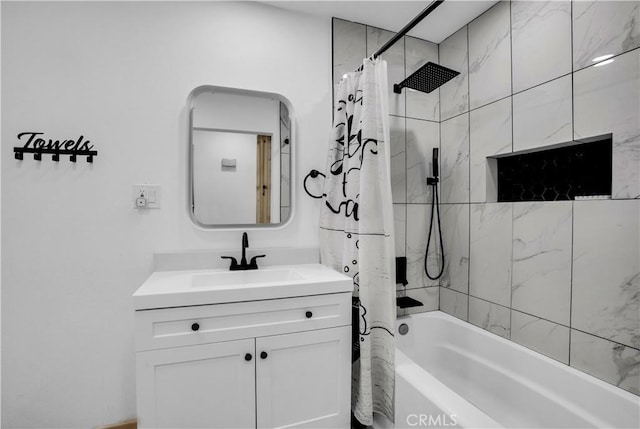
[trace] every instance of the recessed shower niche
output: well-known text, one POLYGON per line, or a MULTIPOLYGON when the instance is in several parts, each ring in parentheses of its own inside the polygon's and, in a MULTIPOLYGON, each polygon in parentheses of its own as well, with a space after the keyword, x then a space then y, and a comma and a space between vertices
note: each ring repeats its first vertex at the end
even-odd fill
POLYGON ((612 173, 612 136, 610 134, 554 146, 553 148, 508 154, 494 157, 496 162, 489 163, 497 180, 497 202, 574 200, 578 197, 598 196, 603 197, 611 195, 612 173))

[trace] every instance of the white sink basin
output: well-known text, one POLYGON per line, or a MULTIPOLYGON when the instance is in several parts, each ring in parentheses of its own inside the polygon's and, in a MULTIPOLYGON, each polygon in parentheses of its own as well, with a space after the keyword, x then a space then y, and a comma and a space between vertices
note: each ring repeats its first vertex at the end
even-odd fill
POLYGON ((209 304, 216 304, 323 294, 349 292, 353 291, 353 282, 351 278, 319 264, 262 267, 256 270, 242 271, 210 270, 159 271, 152 274, 133 295, 135 310, 209 304))
POLYGON ((257 283, 288 282, 302 280, 304 279, 295 268, 285 268, 281 269, 264 269, 245 271, 228 271, 192 274, 192 286, 197 288, 200 287, 213 287, 231 285, 241 285, 257 283))

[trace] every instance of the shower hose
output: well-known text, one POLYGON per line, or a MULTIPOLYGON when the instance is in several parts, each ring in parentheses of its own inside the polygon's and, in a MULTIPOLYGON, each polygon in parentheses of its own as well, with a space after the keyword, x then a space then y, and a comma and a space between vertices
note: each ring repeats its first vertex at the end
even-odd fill
POLYGON ((436 280, 440 278, 444 272, 445 264, 444 248, 441 230, 441 223, 439 207, 438 187, 437 186, 438 180, 437 179, 428 181, 428 185, 433 186, 432 194, 432 198, 430 222, 424 261, 424 267, 427 277, 432 280, 436 280), (434 222, 434 214, 437 215, 438 236, 440 244, 441 267, 436 275, 432 276, 429 271, 428 264, 428 254, 433 232, 434 222))

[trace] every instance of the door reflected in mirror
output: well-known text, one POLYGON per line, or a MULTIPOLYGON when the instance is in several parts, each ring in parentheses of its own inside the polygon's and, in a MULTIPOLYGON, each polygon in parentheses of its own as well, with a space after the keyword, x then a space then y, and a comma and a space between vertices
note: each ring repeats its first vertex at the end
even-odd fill
POLYGON ((190 211, 193 221, 201 227, 268 226, 279 225, 287 221, 291 212, 291 195, 290 182, 292 145, 292 110, 289 102, 281 95, 209 86, 195 88, 189 96, 190 126, 190 211))

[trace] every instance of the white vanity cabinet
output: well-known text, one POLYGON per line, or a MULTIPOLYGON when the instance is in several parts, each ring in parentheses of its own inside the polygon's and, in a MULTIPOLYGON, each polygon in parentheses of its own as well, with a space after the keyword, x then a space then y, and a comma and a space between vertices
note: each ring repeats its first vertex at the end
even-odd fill
POLYGON ((235 341, 141 352, 137 352, 138 426, 144 428, 249 428, 255 426, 255 359, 248 361, 244 359, 246 354, 254 355, 254 339, 235 341))
POLYGON ((349 326, 267 337, 256 338, 256 368, 257 428, 349 428, 350 410, 350 388, 351 330, 349 326))
POLYGON ((351 292, 341 292, 297 297, 169 308, 140 309, 135 312, 136 336, 138 428, 195 428, 349 428, 350 416, 351 292))

